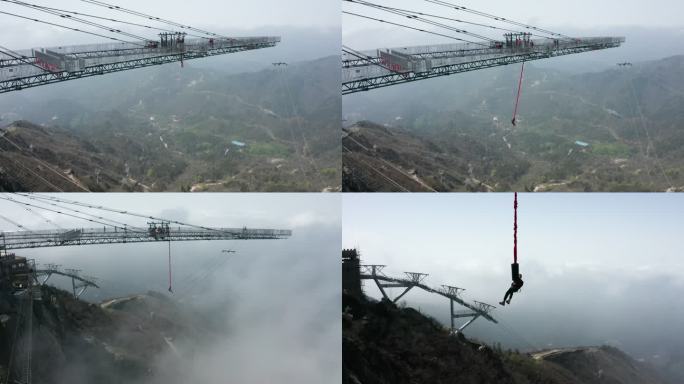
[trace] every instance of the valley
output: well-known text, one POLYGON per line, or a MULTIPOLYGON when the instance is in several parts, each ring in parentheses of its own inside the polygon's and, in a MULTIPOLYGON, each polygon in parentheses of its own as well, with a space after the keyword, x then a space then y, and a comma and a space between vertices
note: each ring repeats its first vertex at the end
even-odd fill
POLYGON ((60 85, 48 92, 0 100, 0 124, 4 124, 1 135, 10 139, 21 137, 22 145, 18 148, 5 141, 0 143, 3 153, 17 153, 25 156, 2 161, 2 189, 10 191, 53 190, 83 190, 75 185, 52 186, 40 178, 62 178, 76 169, 89 190, 108 191, 339 191, 340 172, 338 120, 340 106, 335 76, 330 75, 338 58, 333 56, 308 62, 294 63, 285 69, 274 69, 228 76, 216 70, 165 67, 146 69, 114 79, 98 79, 85 86, 60 85), (83 155, 97 160, 78 163, 67 156, 45 157, 43 153, 61 153, 69 146, 67 136, 78 141, 83 155), (57 172, 42 169, 31 162, 45 162, 57 172), (59 89, 68 91, 69 97, 59 98, 59 89), (40 128, 44 137, 32 136, 40 128), (19 167, 25 172, 14 172, 19 167))
POLYGON ((403 86, 345 97, 343 109, 346 121, 344 145, 344 189, 351 191, 428 190, 449 191, 681 191, 684 187, 684 154, 680 148, 684 138, 680 125, 684 101, 682 79, 684 56, 677 56, 657 61, 641 63, 629 68, 573 75, 550 69, 529 69, 526 73, 517 127, 510 124, 512 84, 515 77, 515 68, 496 69, 403 86), (393 174, 387 162, 407 173, 415 172, 427 182, 427 186, 415 185, 404 176, 393 174), (354 145, 353 140, 364 142, 369 151, 354 145), (373 162, 383 163, 386 169, 378 171, 373 162), (376 185, 365 185, 368 178, 374 178, 376 185))

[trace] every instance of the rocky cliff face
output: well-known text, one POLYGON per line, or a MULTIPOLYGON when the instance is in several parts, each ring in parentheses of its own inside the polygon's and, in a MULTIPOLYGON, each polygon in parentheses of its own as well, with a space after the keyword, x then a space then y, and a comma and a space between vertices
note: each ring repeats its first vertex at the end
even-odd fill
POLYGON ((47 191, 82 192, 86 190, 95 192, 111 190, 116 191, 143 191, 144 187, 127 175, 125 162, 121 160, 123 152, 135 150, 138 145, 132 141, 106 145, 96 145, 65 130, 55 127, 45 128, 26 121, 18 121, 0 129, 0 191, 14 192, 23 191, 47 191))
MULTIPOLYGON (((164 382, 174 382, 172 378, 192 362, 194 351, 193 346, 206 339, 209 332, 196 318, 162 294, 151 292, 145 294, 115 299, 99 304, 88 303, 73 298, 69 293, 45 285, 41 290, 41 300, 33 300, 31 343, 31 363, 32 381, 38 383, 139 383, 160 380, 164 382)), ((28 313, 16 297, 5 297, 1 343, 2 375, 10 374, 12 379, 25 376, 29 344, 28 313), (11 354, 13 363, 8 367, 11 354)))

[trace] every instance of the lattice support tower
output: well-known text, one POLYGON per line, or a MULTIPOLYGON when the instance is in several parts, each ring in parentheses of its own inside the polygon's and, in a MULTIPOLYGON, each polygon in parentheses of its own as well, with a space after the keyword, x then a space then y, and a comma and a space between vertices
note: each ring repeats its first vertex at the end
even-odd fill
POLYGON ((362 279, 364 274, 369 274, 376 284, 380 291, 383 297, 388 300, 391 300, 384 289, 391 287, 386 284, 381 283, 378 279, 378 276, 384 276, 381 271, 387 266, 383 265, 361 265, 362 273, 362 279))
POLYGON ((44 267, 42 270, 38 270, 36 271, 39 276, 42 275, 43 279, 38 281, 40 285, 45 285, 55 271, 60 271, 61 265, 57 264, 49 263, 45 264, 44 263, 44 267))
POLYGON ((486 303, 481 302, 477 301, 473 301, 477 310, 475 311, 454 311, 453 300, 454 299, 450 300, 451 310, 451 331, 453 334, 460 333, 466 328, 479 318, 484 315, 488 315, 495 307, 486 303), (460 318, 470 318, 465 323, 458 327, 456 327, 454 320, 460 318))
POLYGON ((427 274, 412 272, 405 272, 406 278, 398 278, 390 277, 382 273, 386 265, 361 265, 361 280, 374 280, 384 298, 395 303, 405 295, 410 290, 415 287, 423 290, 429 293, 437 294, 450 300, 450 317, 451 333, 457 333, 461 332, 479 318, 483 318, 493 323, 499 323, 490 314, 495 307, 486 303, 475 301, 471 303, 464 300, 461 295, 465 288, 447 285, 443 285, 438 289, 431 288, 422 282, 428 276, 427 274), (392 300, 386 292, 385 288, 406 288, 396 299, 392 300), (461 325, 456 325, 456 319, 469 319, 461 325), (456 311, 454 303, 466 308, 466 310, 456 311))
MULTIPOLYGON (((29 277, 27 281, 28 283, 27 288, 14 293, 15 297, 24 302, 21 307, 24 309, 23 314, 20 310, 17 314, 17 321, 21 323, 17 329, 20 333, 21 337, 21 345, 17 348, 18 356, 14 366, 17 367, 15 371, 12 370, 12 362, 8 367, 7 375, 14 378, 14 383, 25 384, 30 384, 32 381, 32 361, 33 339, 33 312, 34 296, 36 296, 36 291, 34 287, 35 278, 29 277)), ((27 259, 26 262, 34 266, 34 261, 27 259)))
POLYGON ((444 293, 449 297, 450 307, 450 328, 452 333, 456 331, 455 320, 461 316, 457 316, 454 307, 454 298, 461 298, 461 294, 466 288, 455 287, 457 286, 442 285, 444 293))

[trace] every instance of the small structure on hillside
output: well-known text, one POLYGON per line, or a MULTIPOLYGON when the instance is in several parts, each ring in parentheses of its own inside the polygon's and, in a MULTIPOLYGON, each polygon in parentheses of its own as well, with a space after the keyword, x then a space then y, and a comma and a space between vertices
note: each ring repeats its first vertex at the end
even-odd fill
POLYGON ((358 298, 362 297, 362 292, 360 272, 360 255, 356 249, 342 250, 342 265, 343 269, 342 273, 343 287, 343 292, 358 298))
POLYGON ((11 253, 0 255, 0 289, 3 291, 17 292, 28 288, 35 271, 34 261, 11 253))

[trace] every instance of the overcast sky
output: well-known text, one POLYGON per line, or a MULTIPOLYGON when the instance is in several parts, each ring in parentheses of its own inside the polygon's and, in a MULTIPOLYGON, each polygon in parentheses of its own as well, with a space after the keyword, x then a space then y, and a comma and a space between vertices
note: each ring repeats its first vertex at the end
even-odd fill
MULTIPOLYGON (((336 235, 340 222, 340 198, 333 195, 313 194, 158 194, 151 195, 141 194, 114 193, 105 195, 93 194, 69 194, 65 198, 136 213, 210 227, 292 229, 293 233, 292 239, 273 241, 241 241, 177 242, 172 245, 173 262, 178 264, 177 278, 192 274, 197 262, 209 262, 215 259, 222 249, 230 248, 247 252, 252 255, 295 252, 302 242, 311 241, 318 244, 336 235)), ((166 269, 158 267, 168 252, 165 244, 143 243, 137 244, 103 245, 33 249, 17 251, 21 255, 35 258, 38 264, 56 263, 68 268, 81 268, 85 274, 108 280, 112 284, 106 284, 104 293, 96 291, 92 292, 98 300, 110 293, 106 289, 110 288, 117 293, 132 293, 119 288, 129 288, 115 283, 123 276, 136 282, 132 290, 159 289, 166 285, 166 269), (133 269, 128 266, 129 262, 142 267, 133 269)), ((24 206, 4 200, 0 200, 1 215, 19 223, 29 230, 56 229, 47 219, 63 228, 103 227, 97 224, 29 206, 37 214, 27 211, 24 206)), ((81 211, 94 213, 135 226, 147 227, 147 219, 79 208, 81 211)), ((0 218, 0 230, 9 231, 19 230, 13 225, 0 218)), ((55 206, 24 199, 28 203, 58 210, 55 206)), ((315 255, 305 252, 306 258, 315 255)))
MULTIPOLYGON (((684 328, 679 320, 684 316, 684 260, 681 255, 684 196, 659 194, 523 194, 519 196, 519 263, 526 282, 522 292, 514 297, 512 305, 494 310, 494 317, 518 332, 514 335, 480 320, 468 332, 491 341, 510 341, 528 348, 552 345, 614 344, 636 354, 650 352, 675 342, 681 347, 684 328)), ((467 288, 465 298, 497 304, 510 284, 510 266, 512 262, 513 226, 513 194, 448 194, 444 195, 400 194, 348 195, 343 196, 343 244, 345 248, 359 247, 365 264, 387 264, 387 275, 402 275, 404 271, 428 273, 427 284, 437 286, 448 284, 467 288)), ((448 301, 418 292, 411 292, 405 297, 408 305, 421 308, 447 324, 448 320, 448 301)), ((376 298, 380 297, 376 288, 367 282, 367 291, 376 298)))
MULTIPOLYGON (((101 288, 86 291, 85 299, 98 302, 106 298, 155 290, 192 307, 200 316, 209 314, 226 325, 225 332, 217 333, 210 344, 198 346, 194 361, 177 382, 305 383, 309 384, 338 383, 341 376, 341 321, 339 316, 341 283, 339 256, 341 241, 340 215, 341 197, 333 194, 135 194, 67 194, 66 198, 205 226, 224 227, 251 227, 293 229, 293 237, 281 240, 213 241, 175 242, 171 244, 175 293, 168 294, 167 243, 124 244, 63 247, 14 251, 19 255, 35 258, 38 263, 58 263, 65 267, 82 269, 84 274, 97 277, 101 288), (234 249, 234 254, 221 253, 222 249, 234 249)), ((14 203, 0 200, 0 213, 32 229, 51 228, 43 220, 14 203)), ((91 224, 45 212, 43 216, 66 228, 91 224)), ((54 275, 49 283, 69 289, 71 282, 54 275)), ((145 226, 146 219, 127 219, 106 213, 107 217, 145 226)), ((153 356, 161 365, 168 361, 162 356, 153 356)), ((0 229, 12 229, 12 225, 2 222, 0 229)))
MULTIPOLYGON (((186 2, 155 0, 147 0, 143 2, 132 0, 111 0, 112 4, 198 28, 216 32, 249 33, 251 29, 258 32, 277 35, 280 27, 292 27, 326 29, 333 28, 340 29, 340 1, 302 0, 291 1, 271 0, 233 1, 201 0, 186 2)), ((102 42, 102 38, 64 30, 51 26, 0 14, 0 44, 15 49, 78 43, 102 42)), ((57 3, 46 0, 34 0, 30 3, 138 23, 175 29, 165 24, 154 24, 149 20, 125 13, 114 11, 78 0, 64 0, 57 3)), ((70 25, 84 30, 98 32, 97 28, 73 22, 69 23, 60 17, 36 11, 19 5, 3 2, 0 6, 0 10, 62 24, 70 25)), ((132 33, 140 33, 147 37, 154 37, 158 32, 125 25, 117 25, 117 28, 132 33)), ((101 24, 116 25, 110 21, 93 20, 101 24)))
MULTIPOLYGON (((108 194, 44 194, 86 203, 95 204, 142 214, 162 216, 165 218, 188 222, 199 225, 218 227, 276 227, 293 228, 310 226, 318 223, 334 224, 338 218, 333 214, 340 209, 333 204, 339 198, 318 194, 282 194, 278 195, 268 194, 186 194, 174 193, 149 195, 145 194, 112 193, 108 194)), ((0 211, 31 229, 51 229, 50 224, 46 223, 39 217, 26 211, 21 205, 0 199, 0 211)), ((66 227, 73 225, 88 226, 88 222, 45 211, 44 216, 66 227)), ((10 223, 0 220, 0 230, 16 230, 10 223)), ((130 223, 146 226, 146 219, 131 217, 130 223)), ((36 202, 11 194, 2 194, 5 196, 36 204, 36 202)))
MULTIPOLYGON (((450 3, 561 33, 573 33, 579 30, 604 30, 613 27, 643 27, 656 28, 669 27, 684 29, 684 22, 680 17, 684 12, 684 3, 676 0, 657 0, 646 3, 638 0, 606 0, 602 1, 582 0, 569 2, 556 0, 541 2, 533 0, 524 0, 513 2, 507 2, 496 0, 454 0, 450 3)), ((456 42, 449 39, 409 30, 350 15, 343 15, 343 42, 355 48, 362 49, 392 46, 456 42)), ((495 24, 494 20, 466 13, 431 3, 426 0, 372 0, 377 4, 386 5, 468 21, 488 24, 511 29, 516 29, 509 24, 495 24)), ((430 30, 434 30, 449 35, 455 33, 425 24, 361 5, 343 2, 343 10, 430 30)), ((493 30, 441 20, 446 23, 468 31, 484 34, 492 38, 501 38, 503 31, 493 30)))

